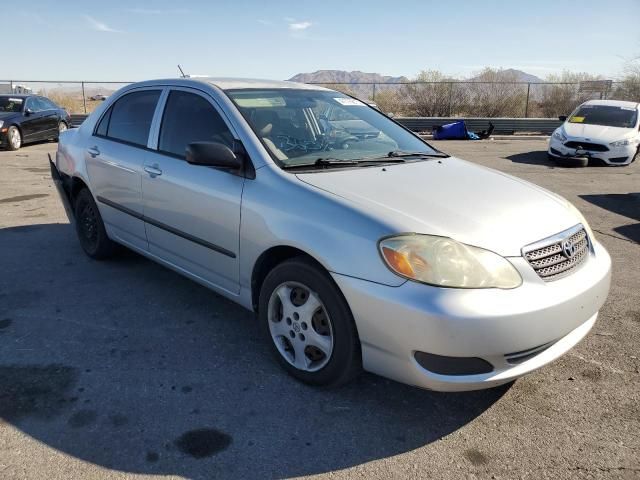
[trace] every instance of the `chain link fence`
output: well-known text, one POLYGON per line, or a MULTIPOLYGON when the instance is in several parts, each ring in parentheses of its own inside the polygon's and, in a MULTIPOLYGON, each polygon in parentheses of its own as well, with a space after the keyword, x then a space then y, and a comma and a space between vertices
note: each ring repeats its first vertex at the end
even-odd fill
POLYGON ((624 82, 603 82, 600 90, 589 88, 583 83, 550 83, 459 81, 439 82, 373 83, 315 83, 353 95, 364 101, 376 103, 382 111, 405 117, 498 117, 521 118, 555 118, 561 115, 567 115, 583 102, 592 99, 616 99, 640 102, 640 81, 624 82))
MULTIPOLYGON (((385 112, 404 117, 498 117, 521 118, 555 118, 560 115, 567 115, 582 102, 593 98, 627 100, 640 102, 640 81, 610 82, 600 91, 585 88, 582 83, 547 83, 460 81, 445 81, 441 82, 373 83, 315 83, 356 96, 365 102, 374 102, 385 112)), ((31 93, 45 95, 73 114, 88 114, 104 99, 120 88, 131 82, 0 80, 0 93, 31 93)))
POLYGON ((72 114, 87 114, 93 111, 100 102, 122 87, 134 82, 122 82, 64 81, 43 81, 21 80, 0 80, 0 94, 12 93, 17 94, 36 94, 46 96, 72 114))

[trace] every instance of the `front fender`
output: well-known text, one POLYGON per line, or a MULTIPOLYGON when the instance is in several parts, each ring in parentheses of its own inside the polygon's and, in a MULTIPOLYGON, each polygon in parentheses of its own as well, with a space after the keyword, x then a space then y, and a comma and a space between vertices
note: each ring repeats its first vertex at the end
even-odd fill
POLYGON ((402 285, 406 280, 394 274, 384 265, 377 251, 377 242, 382 237, 394 233, 394 228, 364 211, 357 205, 345 199, 302 182, 294 175, 275 170, 279 167, 268 165, 257 170, 255 180, 247 181, 243 191, 240 242, 240 281, 242 286, 250 286, 253 267, 262 253, 273 247, 280 246, 294 247, 312 256, 330 272, 392 286, 402 285))

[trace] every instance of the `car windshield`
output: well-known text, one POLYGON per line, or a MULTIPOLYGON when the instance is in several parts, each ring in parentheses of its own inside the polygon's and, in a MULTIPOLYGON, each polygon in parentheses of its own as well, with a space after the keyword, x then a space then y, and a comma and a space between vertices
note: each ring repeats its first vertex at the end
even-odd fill
POLYGON ((637 121, 637 110, 633 108, 616 106, 602 105, 583 105, 569 118, 569 123, 576 123, 616 127, 627 128, 634 128, 637 121))
POLYGON ((392 152, 403 152, 428 155, 439 154, 436 150, 365 103, 335 91, 292 89, 244 89, 226 91, 229 96, 276 161, 283 167, 311 164, 320 158, 347 162, 386 157, 392 152))
POLYGON ((17 113, 21 112, 23 104, 23 98, 17 98, 5 96, 0 97, 0 112, 12 112, 17 113))

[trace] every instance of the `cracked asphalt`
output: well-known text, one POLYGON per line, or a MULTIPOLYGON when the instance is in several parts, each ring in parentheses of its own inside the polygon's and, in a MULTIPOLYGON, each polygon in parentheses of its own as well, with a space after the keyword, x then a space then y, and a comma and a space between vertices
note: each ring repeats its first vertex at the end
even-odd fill
POLYGON ((56 144, 46 143, 25 147, 17 152, 0 151, 0 479, 258 478, 321 477, 332 478, 506 478, 640 478, 640 164, 616 168, 592 166, 579 169, 560 168, 546 160, 544 139, 433 143, 446 152, 532 181, 566 197, 582 211, 614 260, 612 291, 591 334, 569 354, 539 371, 499 389, 459 394, 430 393, 365 373, 347 387, 333 390, 308 388, 290 379, 273 361, 252 314, 196 284, 137 255, 126 251, 110 262, 94 262, 83 255, 50 179, 46 153, 55 151, 56 144))

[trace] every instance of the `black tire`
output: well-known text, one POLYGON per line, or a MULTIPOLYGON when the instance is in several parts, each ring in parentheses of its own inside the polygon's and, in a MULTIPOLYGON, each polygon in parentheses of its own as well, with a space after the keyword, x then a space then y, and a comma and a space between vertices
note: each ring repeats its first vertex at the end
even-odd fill
POLYGON ((562 158, 553 156, 548 153, 548 158, 552 161, 554 161, 558 166, 566 168, 576 168, 587 167, 589 163, 589 157, 584 157, 562 158))
POLYGON ((347 383, 361 372, 361 350, 356 327, 349 307, 344 297, 329 275, 312 261, 303 257, 298 257, 286 261, 276 266, 267 276, 262 285, 259 300, 259 320, 267 338, 278 361, 287 372, 297 379, 307 384, 318 386, 337 386, 347 383), (299 283, 309 288, 318 296, 327 312, 327 317, 332 327, 333 349, 328 361, 323 367, 316 371, 307 371, 297 368, 286 360, 280 352, 270 331, 268 310, 270 298, 276 289, 286 282, 299 283))
POLYGON ((630 163, 631 164, 633 163, 640 158, 640 146, 639 146, 637 151, 630 163))
POLYGON ((10 126, 7 132, 7 148, 11 151, 15 151, 19 149, 22 145, 22 136, 20 130, 15 126, 10 126), (19 142, 17 146, 12 142, 13 135, 17 135, 19 139, 19 142))
POLYGON ((100 213, 91 193, 87 188, 83 188, 76 197, 75 204, 75 221, 76 231, 81 245, 86 254, 93 259, 100 260, 108 258, 113 254, 116 244, 108 238, 100 213))

